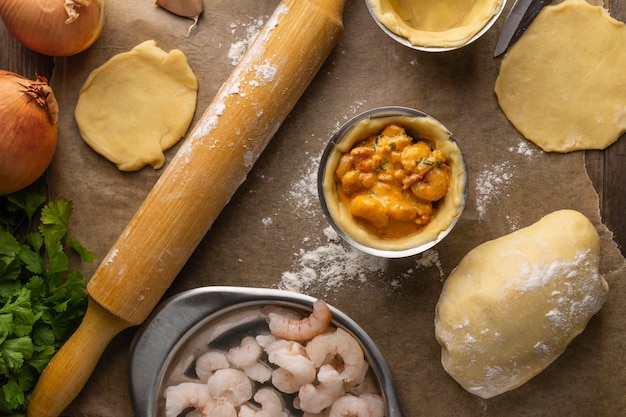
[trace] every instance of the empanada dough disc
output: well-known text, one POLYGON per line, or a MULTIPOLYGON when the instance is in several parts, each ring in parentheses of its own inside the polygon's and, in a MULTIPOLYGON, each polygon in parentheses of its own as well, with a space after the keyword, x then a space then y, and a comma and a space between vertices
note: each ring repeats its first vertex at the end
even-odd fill
POLYGON ((435 333, 442 350, 441 362, 444 368, 467 391, 484 398, 490 398, 520 386, 542 371, 564 351, 573 338, 583 331, 591 317, 598 312, 607 299, 608 285, 599 272, 600 239, 592 223, 581 213, 571 210, 560 210, 547 215, 531 226, 477 246, 466 255, 446 281, 436 307, 435 333))
POLYGON ((91 73, 81 89, 75 110, 75 118, 82 138, 94 150, 115 164, 121 171, 136 171, 149 164, 156 169, 161 168, 165 162, 164 152, 175 144, 186 134, 195 112, 198 86, 197 80, 182 51, 175 49, 167 53, 160 49, 152 39, 138 45, 129 51, 116 55, 91 73))
POLYGON ((626 25, 612 18, 604 8, 590 5, 583 0, 567 0, 557 5, 545 7, 525 33, 509 50, 502 61, 499 75, 496 81, 495 90, 500 106, 507 117, 521 134, 547 152, 566 152, 589 149, 603 149, 615 142, 626 128, 626 25))

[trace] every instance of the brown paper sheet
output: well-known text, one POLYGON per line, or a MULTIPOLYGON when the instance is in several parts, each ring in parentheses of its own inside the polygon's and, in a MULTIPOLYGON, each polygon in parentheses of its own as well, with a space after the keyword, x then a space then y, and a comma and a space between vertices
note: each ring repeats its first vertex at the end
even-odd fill
MULTIPOLYGON (((499 109, 493 90, 500 63, 491 56, 503 17, 482 39, 463 49, 445 53, 417 52, 393 42, 374 24, 363 1, 348 1, 344 13, 345 32, 321 70, 165 296, 198 286, 223 285, 287 288, 325 299, 357 321, 376 342, 393 372, 405 415, 456 416, 619 415, 626 407, 626 361, 623 337, 626 332, 624 260, 599 216, 598 198, 586 174, 583 153, 546 154, 520 136, 499 109), (611 287, 609 301, 555 363, 521 388, 487 401, 466 392, 440 367, 440 349, 434 338, 434 308, 445 278, 470 248, 534 222, 544 215, 560 208, 578 209, 591 219, 602 235, 602 269, 611 287), (404 259, 384 261, 357 253, 328 234, 328 225, 321 212, 315 189, 316 163, 331 134, 348 119, 365 110, 384 105, 406 105, 430 114, 449 128, 464 151, 470 182, 467 206, 453 233, 428 253, 404 259)), ((90 277, 161 173, 149 167, 134 173, 123 173, 82 142, 72 115, 78 92, 89 73, 114 55, 153 38, 162 49, 180 48, 187 56, 200 84, 197 120, 233 68, 234 50, 245 45, 275 8, 279 1, 208 0, 198 25, 187 35, 191 20, 172 16, 149 1, 107 0, 105 30, 93 48, 77 56, 57 59, 52 83, 61 107, 58 151, 50 170, 49 184, 53 197, 65 197, 74 201, 73 234, 96 254, 96 262, 82 269, 90 277)), ((127 382, 128 352, 135 328, 119 334, 107 349, 86 387, 64 414, 68 416, 133 417, 127 382)), ((169 161, 175 153, 176 147, 166 153, 169 161)))

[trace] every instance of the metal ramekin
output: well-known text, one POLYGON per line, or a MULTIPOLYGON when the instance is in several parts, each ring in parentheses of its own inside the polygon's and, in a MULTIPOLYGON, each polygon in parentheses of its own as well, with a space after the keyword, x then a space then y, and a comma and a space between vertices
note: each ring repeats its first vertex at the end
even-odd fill
MULTIPOLYGON (((467 169, 461 151, 455 139, 444 126, 428 115, 420 111, 405 107, 390 106, 372 109, 354 117, 342 126, 331 138, 325 149, 320 161, 318 176, 318 193, 323 212, 333 229, 347 242, 354 247, 366 253, 385 258, 401 258, 415 255, 430 249, 446 237, 452 230, 458 221, 465 206, 468 190, 467 169), (336 153, 343 153, 339 148, 344 138, 355 139, 349 135, 350 130, 359 123, 367 123, 371 120, 386 120, 390 118, 406 116, 413 118, 428 118, 445 130, 446 139, 455 150, 455 157, 461 172, 452 172, 453 178, 451 184, 458 192, 453 206, 456 211, 447 213, 451 216, 450 222, 440 223, 444 217, 432 224, 432 229, 423 229, 429 234, 437 234, 434 238, 426 240, 426 234, 419 237, 419 233, 396 246, 396 242, 379 240, 374 245, 368 240, 373 235, 369 234, 364 241, 363 235, 367 233, 363 228, 356 229, 356 221, 345 219, 350 216, 345 214, 346 210, 342 203, 338 202, 336 188, 325 186, 326 175, 334 175, 337 159, 336 153), (342 206, 340 214, 335 207, 342 206), (356 236, 350 230, 354 231, 361 236, 356 236), (350 223, 350 227, 346 227, 346 222, 350 223), (331 158, 334 153, 335 157, 331 158)), ((450 159, 451 154, 445 156, 450 159)), ((407 130, 411 133, 410 126, 407 130)))
POLYGON ((372 18, 384 33, 399 43, 407 47, 417 50, 429 52, 444 52, 458 49, 467 46, 483 36, 486 32, 490 30, 502 13, 506 5, 507 0, 502 0, 497 11, 490 19, 486 21, 484 25, 481 29, 465 42, 459 45, 453 46, 426 46, 413 44, 406 38, 395 33, 377 19, 371 6, 369 0, 365 0, 369 12, 372 18))

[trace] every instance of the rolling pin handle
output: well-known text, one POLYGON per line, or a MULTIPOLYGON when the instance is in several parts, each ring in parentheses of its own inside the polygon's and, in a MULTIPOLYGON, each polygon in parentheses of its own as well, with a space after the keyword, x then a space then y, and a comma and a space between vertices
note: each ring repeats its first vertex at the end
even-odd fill
POLYGON ((27 417, 58 417, 78 395, 91 375, 105 349, 114 337, 120 332, 132 325, 110 313, 90 298, 86 314, 80 326, 67 342, 62 347, 44 369, 29 401, 27 411, 27 417), (47 391, 41 387, 51 387, 53 391, 47 391), (62 354, 65 351, 72 354, 62 354), (59 389, 60 385, 64 389, 59 389))

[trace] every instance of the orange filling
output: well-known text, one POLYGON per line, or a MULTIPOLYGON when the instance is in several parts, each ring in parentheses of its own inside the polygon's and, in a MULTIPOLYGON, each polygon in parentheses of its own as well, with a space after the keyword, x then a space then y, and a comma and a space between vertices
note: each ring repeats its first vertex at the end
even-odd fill
POLYGON ((383 239, 395 239, 419 233, 435 214, 437 201, 441 200, 447 193, 450 183, 450 169, 442 152, 432 147, 427 141, 410 137, 402 126, 395 124, 389 124, 376 136, 370 137, 358 143, 347 153, 341 157, 335 172, 335 178, 339 199, 349 210, 352 216, 366 229, 383 239))

